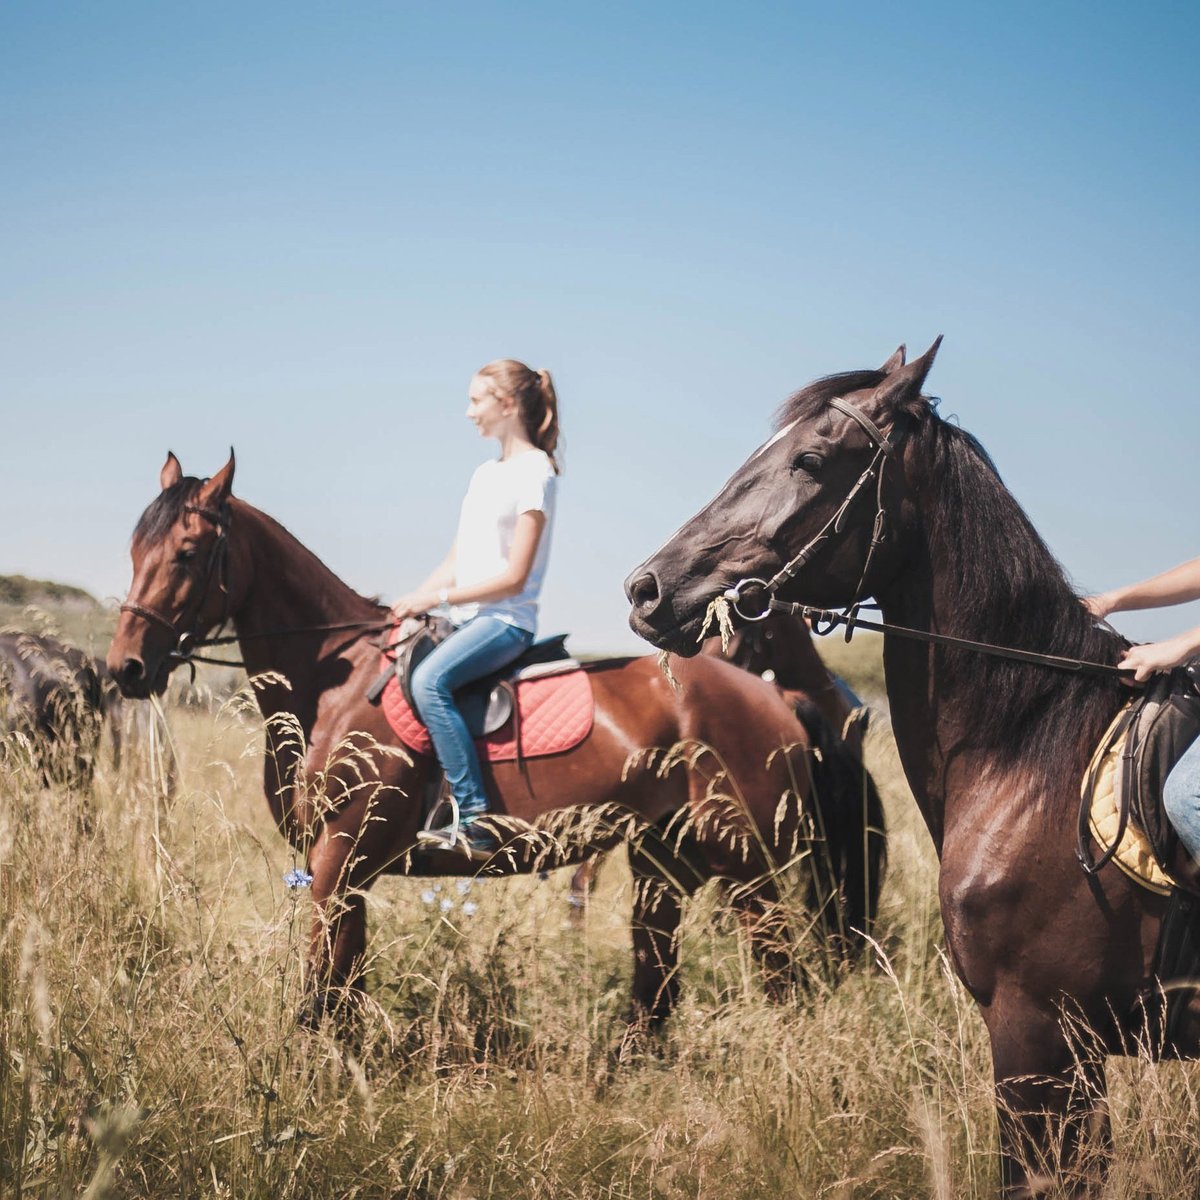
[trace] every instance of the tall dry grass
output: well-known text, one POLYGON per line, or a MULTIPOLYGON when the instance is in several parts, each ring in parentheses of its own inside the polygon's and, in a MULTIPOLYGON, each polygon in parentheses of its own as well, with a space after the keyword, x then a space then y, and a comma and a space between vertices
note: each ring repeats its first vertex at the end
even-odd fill
MULTIPOLYGON (((384 879, 370 893, 370 1003, 356 1051, 296 1027, 311 900, 282 879, 298 863, 270 822, 260 790, 261 732, 239 705, 171 711, 180 782, 172 797, 146 761, 102 770, 90 795, 42 785, 20 746, 8 746, 0 780, 0 1195, 15 1197, 495 1197, 582 1198, 991 1196, 997 1181, 988 1055, 981 1023, 941 954, 933 851, 905 788, 883 720, 869 739, 868 756, 889 810, 890 860, 874 969, 848 971, 833 987, 816 971, 812 995, 769 1004, 736 923, 711 889, 690 905, 683 934, 683 1000, 665 1035, 617 1063, 612 1053, 629 990, 629 874, 614 856, 581 923, 570 918, 563 876, 470 882, 384 879)), ((1195 1067, 1113 1064, 1117 1156, 1105 1195, 1193 1197, 1200 1162, 1200 1078, 1195 1067)))

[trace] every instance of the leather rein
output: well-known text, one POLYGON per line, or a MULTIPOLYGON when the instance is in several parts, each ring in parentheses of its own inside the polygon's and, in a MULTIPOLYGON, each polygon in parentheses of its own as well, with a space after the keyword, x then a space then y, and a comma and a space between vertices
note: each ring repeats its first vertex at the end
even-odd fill
POLYGON ((221 636, 219 631, 227 625, 231 616, 227 576, 228 540, 232 522, 232 511, 227 503, 216 509, 187 504, 184 510, 211 522, 218 533, 210 551, 200 589, 196 613, 189 629, 181 630, 177 623, 148 605, 128 600, 121 604, 119 612, 128 612, 168 631, 175 639, 175 645, 166 657, 173 665, 185 663, 190 667, 194 682, 196 662, 222 666, 245 667, 242 661, 198 655, 197 650, 233 644, 247 640, 316 633, 358 631, 362 633, 386 631, 394 625, 393 621, 358 621, 294 627, 221 636), (203 602, 215 577, 224 599, 223 615, 217 626, 218 636, 198 637, 203 602))
POLYGON ((887 537, 887 515, 883 501, 884 472, 888 461, 893 460, 899 442, 884 434, 871 419, 840 397, 830 400, 830 407, 855 420, 877 447, 873 458, 836 511, 794 557, 788 560, 769 580, 753 577, 744 578, 722 594, 743 621, 759 622, 775 611, 810 619, 814 633, 822 635, 844 624, 848 642, 857 627, 936 645, 965 649, 992 656, 1078 673, 1086 673, 1129 681, 1133 673, 1113 665, 997 645, 859 617, 859 613, 873 555, 887 537), (842 612, 778 599, 776 592, 799 572, 834 535, 843 533, 843 520, 857 496, 874 481, 876 510, 869 547, 853 599, 842 612), (760 612, 745 612, 739 605, 747 600, 748 594, 763 598, 760 612))

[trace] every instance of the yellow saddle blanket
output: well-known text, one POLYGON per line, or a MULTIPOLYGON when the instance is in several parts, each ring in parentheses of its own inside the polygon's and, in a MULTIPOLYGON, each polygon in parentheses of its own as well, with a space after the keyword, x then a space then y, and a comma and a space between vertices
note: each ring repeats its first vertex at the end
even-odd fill
MULTIPOLYGON (((1119 804, 1123 751, 1129 734, 1128 730, 1110 746, 1109 742, 1116 727, 1125 715, 1124 708, 1117 716, 1101 739, 1081 785, 1081 795, 1086 797, 1089 780, 1095 780, 1089 819, 1089 826, 1093 837, 1104 852, 1112 845, 1120 825, 1119 804)), ((1112 860, 1130 878, 1155 893, 1168 896, 1176 885, 1175 880, 1162 869, 1154 858, 1148 839, 1141 830, 1129 820, 1112 860)))

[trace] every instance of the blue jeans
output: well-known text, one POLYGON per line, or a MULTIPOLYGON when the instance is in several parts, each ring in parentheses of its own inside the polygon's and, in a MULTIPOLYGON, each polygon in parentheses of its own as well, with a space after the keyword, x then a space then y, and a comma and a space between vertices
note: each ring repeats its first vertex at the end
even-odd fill
POLYGON ((487 811, 487 799, 478 757, 472 736, 453 696, 455 690, 514 661, 533 641, 533 633, 486 614, 469 621, 437 646, 414 670, 410 684, 421 718, 427 728, 464 820, 469 820, 487 811))
POLYGON ((1169 820, 1194 860, 1200 861, 1200 738, 1198 738, 1173 767, 1164 785, 1163 802, 1169 820))

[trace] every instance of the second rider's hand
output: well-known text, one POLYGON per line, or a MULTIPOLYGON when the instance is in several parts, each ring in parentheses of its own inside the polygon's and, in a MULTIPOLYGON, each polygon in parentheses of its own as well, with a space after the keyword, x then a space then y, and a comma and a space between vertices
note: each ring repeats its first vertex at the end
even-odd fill
POLYGON ((439 597, 434 593, 413 592, 400 597, 391 607, 391 612, 394 619, 400 621, 408 617, 417 616, 428 612, 439 605, 439 597))
POLYGON ((1189 643, 1179 638, 1172 638, 1164 641, 1133 646, 1128 649, 1118 664, 1121 669, 1134 671, 1136 682, 1144 683, 1154 674, 1170 670, 1181 665, 1188 660, 1192 651, 1189 643))

